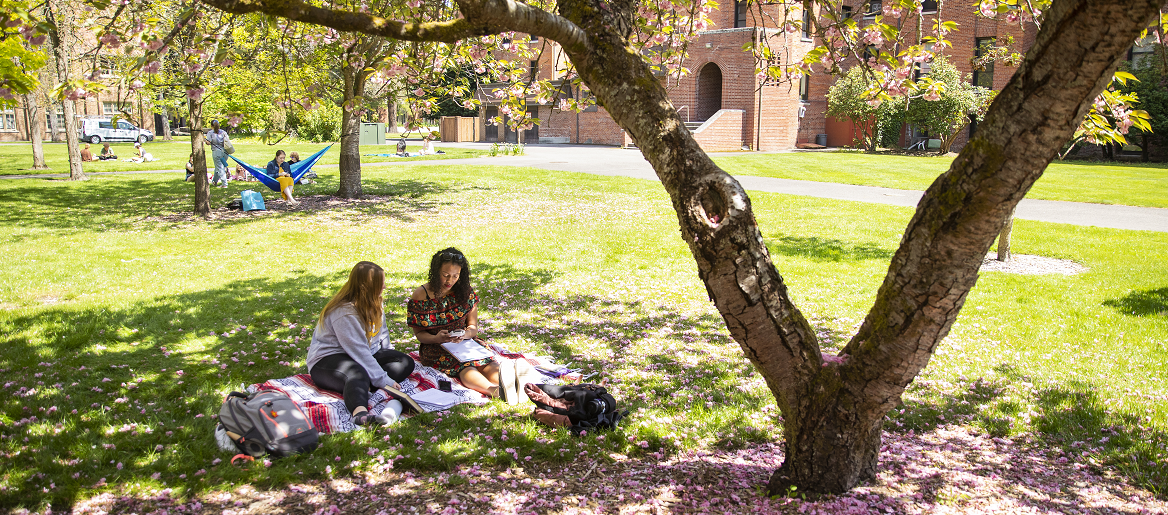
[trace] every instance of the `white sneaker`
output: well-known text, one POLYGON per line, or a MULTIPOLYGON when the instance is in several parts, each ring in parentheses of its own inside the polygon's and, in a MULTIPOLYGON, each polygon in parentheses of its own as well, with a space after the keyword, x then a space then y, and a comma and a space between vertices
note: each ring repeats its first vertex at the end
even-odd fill
POLYGON ((509 405, 516 405, 518 402, 518 393, 516 390, 516 377, 515 360, 504 359, 499 361, 499 392, 502 399, 509 405))

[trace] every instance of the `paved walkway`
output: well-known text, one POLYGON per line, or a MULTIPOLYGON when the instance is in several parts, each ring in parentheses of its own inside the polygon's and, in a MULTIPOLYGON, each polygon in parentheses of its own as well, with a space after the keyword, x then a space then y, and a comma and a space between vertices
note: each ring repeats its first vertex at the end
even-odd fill
MULTIPOLYGON (((618 148, 586 145, 527 145, 523 156, 505 156, 434 161, 395 161, 362 163, 366 166, 396 165, 409 166, 444 164, 466 164, 520 166, 612 176, 622 176, 657 181, 657 177, 649 164, 638 151, 618 148)), ((1168 232, 1168 209, 1026 199, 1022 199, 1014 215, 1020 219, 1120 229, 1168 232)), ((735 176, 747 190, 782 193, 863 202, 915 207, 924 193, 920 191, 749 176, 735 176)), ((181 173, 181 169, 125 172, 98 172, 90 175, 122 174, 181 173)), ((4 179, 66 177, 65 173, 21 176, 0 176, 4 179)), ((489 148, 491 144, 475 143, 446 144, 442 146, 483 149, 489 148)), ((338 165, 318 165, 320 169, 334 168, 338 165)))

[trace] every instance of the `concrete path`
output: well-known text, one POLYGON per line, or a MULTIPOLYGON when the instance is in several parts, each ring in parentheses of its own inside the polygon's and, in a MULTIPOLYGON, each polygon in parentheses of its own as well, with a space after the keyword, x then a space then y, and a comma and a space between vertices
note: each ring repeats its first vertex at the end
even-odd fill
MULTIPOLYGON (((420 166, 442 164, 521 166, 611 176, 630 177, 658 181, 650 165, 637 150, 587 145, 527 145, 523 156, 504 156, 433 161, 384 161, 363 163, 364 166, 420 166)), ((1020 219, 1120 229, 1168 232, 1168 209, 1028 199, 1022 199, 1014 215, 1020 219)), ((920 191, 749 176, 735 176, 747 190, 770 192, 909 207, 915 207, 924 193, 920 191)), ((181 169, 126 172, 97 172, 90 175, 122 174, 181 173, 181 169)), ((491 144, 475 143, 445 143, 441 146, 481 149, 489 149, 491 144)), ((65 173, 21 176, 0 176, 4 179, 33 178, 62 178, 65 173)), ((338 165, 317 165, 323 169, 334 168, 338 165)))

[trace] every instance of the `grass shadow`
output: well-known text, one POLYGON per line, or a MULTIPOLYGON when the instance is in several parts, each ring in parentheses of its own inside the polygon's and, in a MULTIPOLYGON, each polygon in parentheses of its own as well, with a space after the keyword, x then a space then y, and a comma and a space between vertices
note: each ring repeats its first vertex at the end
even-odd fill
MULTIPOLYGON (((49 501, 55 510, 73 507, 78 500, 107 492, 137 496, 168 487, 177 498, 242 484, 273 488, 379 466, 384 455, 403 468, 446 470, 477 463, 489 466, 523 465, 529 456, 538 463, 570 464, 583 452, 603 457, 615 452, 636 456, 667 452, 706 435, 674 436, 676 428, 663 425, 637 429, 634 438, 584 439, 571 437, 566 430, 546 428, 525 416, 530 407, 462 405, 448 412, 427 414, 407 420, 386 435, 367 430, 325 438, 312 454, 242 467, 227 465, 230 456, 217 449, 212 438, 214 418, 226 392, 268 379, 300 373, 318 311, 347 275, 340 269, 334 273, 233 281, 215 289, 157 296, 118 306, 70 304, 17 309, 0 320, 0 373, 5 377, 0 404, 0 455, 5 465, 0 473, 0 506, 32 508, 49 501)), ((708 430, 731 440, 774 441, 779 428, 746 420, 741 414, 774 404, 766 392, 724 387, 756 373, 744 360, 718 360, 688 348, 696 340, 708 339, 730 345, 715 316, 688 316, 667 306, 584 295, 561 297, 542 291, 557 276, 554 271, 488 263, 475 265, 474 279, 491 335, 526 352, 552 355, 554 360, 596 373, 591 382, 607 381, 626 409, 646 408, 670 417, 693 411, 707 412, 708 430), (609 376, 619 367, 646 372, 622 383, 609 376)), ((417 348, 404 323, 404 309, 390 299, 386 319, 400 350, 417 348)), ((387 283, 421 283, 423 273, 390 275, 387 283)))
POLYGON ((1069 467, 1089 467, 1094 474, 1105 475, 1104 467, 1112 467, 1162 499, 1168 497, 1168 463, 1164 458, 1164 450, 1168 445, 1168 433, 1135 415, 1110 409, 1099 398, 1096 385, 1076 380, 1035 388, 1030 378, 1014 365, 1001 364, 994 368, 997 377, 990 380, 979 378, 963 385, 944 384, 937 388, 929 380, 918 380, 909 390, 916 390, 903 407, 893 410, 885 424, 885 430, 929 432, 945 424, 972 424, 994 437, 1009 437, 1032 431, 1043 443, 1056 448, 1057 461, 1069 467), (945 391, 940 388, 956 386, 945 391))
POLYGON ((816 237, 805 237, 784 236, 777 238, 767 238, 768 250, 773 254, 806 258, 818 261, 834 261, 832 262, 871 260, 890 260, 893 254, 891 250, 867 243, 855 244, 835 239, 816 237))
MULTIPOLYGON (((46 228, 61 232, 95 230, 128 230, 142 227, 165 230, 177 224, 201 220, 193 214, 194 185, 181 180, 181 173, 170 175, 133 176, 109 176, 82 182, 52 181, 0 181, 0 203, 9 207, 0 216, 0 225, 46 228)), ((431 181, 405 180, 364 180, 363 185, 365 195, 379 198, 350 201, 330 197, 337 189, 337 176, 324 175, 315 184, 297 186, 297 197, 323 196, 321 201, 312 203, 315 209, 343 209, 351 211, 355 222, 381 216, 411 222, 416 214, 433 210, 443 203, 438 199, 452 190, 450 186, 431 181)), ((275 194, 259 183, 246 183, 241 186, 237 181, 227 190, 211 188, 211 211, 221 219, 214 221, 219 227, 227 227, 273 217, 296 218, 312 214, 310 209, 285 209, 282 202, 271 201, 275 194), (271 203, 271 211, 259 215, 220 209, 237 198, 243 189, 253 189, 266 195, 271 203)))
POLYGON ((1168 316, 1168 287, 1131 292, 1120 298, 1103 301, 1104 306, 1111 307, 1121 314, 1140 317, 1157 315, 1162 316, 1168 316))

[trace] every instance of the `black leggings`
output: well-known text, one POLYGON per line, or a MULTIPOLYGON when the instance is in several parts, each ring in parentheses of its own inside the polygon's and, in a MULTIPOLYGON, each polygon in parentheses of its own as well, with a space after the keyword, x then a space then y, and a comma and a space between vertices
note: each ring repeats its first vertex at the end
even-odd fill
MULTIPOLYGON (((357 407, 367 407, 372 385, 368 374, 360 364, 344 353, 325 356, 313 366, 310 373, 313 382, 321 388, 342 393, 345 404, 351 414, 357 407)), ((391 379, 400 383, 406 379, 414 370, 415 366, 414 360, 406 354, 392 349, 384 349, 372 355, 391 379)))

